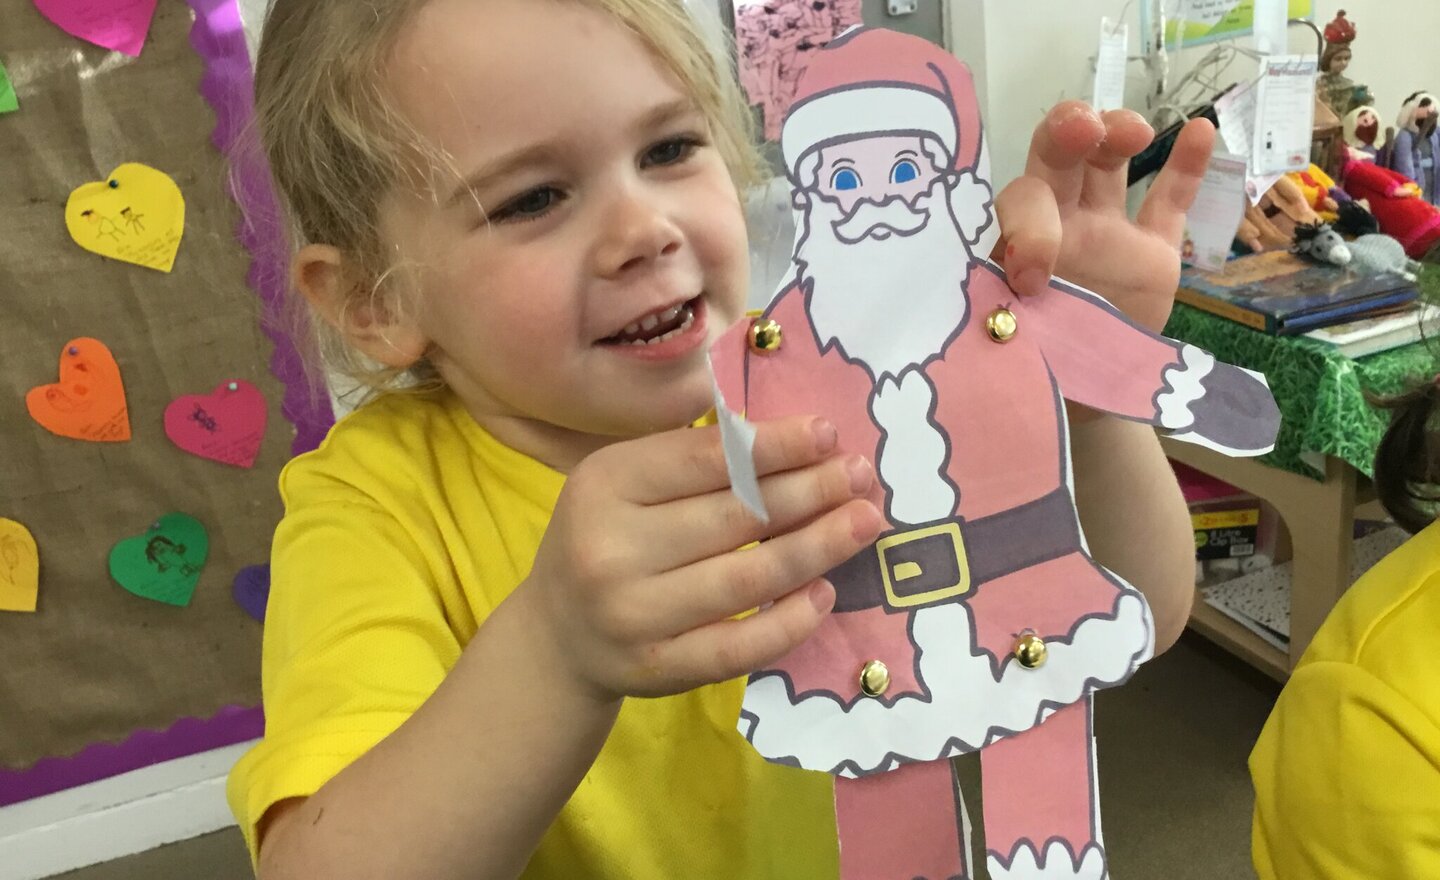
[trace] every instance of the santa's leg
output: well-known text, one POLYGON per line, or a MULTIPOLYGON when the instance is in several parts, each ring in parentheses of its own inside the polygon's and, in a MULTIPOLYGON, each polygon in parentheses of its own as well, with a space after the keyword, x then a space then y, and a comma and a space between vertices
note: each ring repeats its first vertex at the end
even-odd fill
POLYGON ((956 778, 949 760, 909 763, 895 770, 855 779, 836 777, 835 801, 840 847, 840 880, 968 880, 965 867, 968 839, 956 778))
POLYGON ((981 753, 982 783, 987 864, 992 880, 1053 880, 1077 878, 1103 880, 1108 874, 1100 827, 1091 720, 1091 697, 1060 709, 1036 727, 988 746, 981 753))

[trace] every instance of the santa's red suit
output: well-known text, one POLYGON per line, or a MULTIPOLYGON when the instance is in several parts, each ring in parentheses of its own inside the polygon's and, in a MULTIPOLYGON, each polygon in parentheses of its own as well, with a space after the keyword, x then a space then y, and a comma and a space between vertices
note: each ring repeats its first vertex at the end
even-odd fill
MULTIPOLYGON (((963 808, 958 808, 948 757, 982 749, 987 847, 992 877, 1104 877, 1090 725, 1090 694, 1126 680, 1153 651, 1153 620, 1141 594, 1087 557, 1071 491, 1064 399, 1151 424, 1226 451, 1261 452, 1272 442, 1279 417, 1263 380, 1197 350, 1137 328, 1101 298, 1057 281, 1045 295, 1020 300, 994 265, 971 257, 968 276, 955 294, 960 314, 932 351, 916 351, 903 368, 879 370, 815 329, 810 282, 792 284, 764 314, 783 331, 780 346, 757 345, 748 320, 733 326, 710 352, 723 414, 742 411, 751 421, 818 413, 837 425, 841 450, 873 460, 879 478, 870 497, 890 523, 876 544, 828 574, 837 591, 836 608, 811 639, 770 668, 751 675, 739 728, 766 759, 835 774, 843 877, 856 880, 966 877, 963 808)), ((862 31, 816 57, 794 112, 805 118, 805 142, 785 137, 787 160, 799 160, 813 144, 835 142, 805 105, 838 88, 843 106, 854 107, 857 88, 843 72, 859 68, 891 92, 906 74, 951 108, 951 128, 940 136, 960 172, 978 167, 977 117, 968 73, 954 58, 926 43, 886 32, 862 31)), ((894 131, 894 102, 887 101, 891 118, 876 131, 894 131)), ((891 308, 906 308, 899 290, 891 308)))

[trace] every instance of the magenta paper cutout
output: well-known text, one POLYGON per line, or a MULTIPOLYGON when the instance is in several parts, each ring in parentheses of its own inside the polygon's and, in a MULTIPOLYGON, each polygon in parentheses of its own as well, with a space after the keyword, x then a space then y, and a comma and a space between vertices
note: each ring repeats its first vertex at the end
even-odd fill
POLYGON ((181 449, 201 457, 244 468, 252 467, 263 442, 267 419, 266 400, 257 386, 243 380, 221 382, 210 395, 183 395, 169 404, 164 413, 165 434, 181 449))
POLYGON ((760 106, 766 140, 777 140, 796 87, 810 59, 836 36, 862 22, 861 0, 772 0, 765 2, 738 0, 735 9, 739 78, 751 104, 760 106))
POLYGON ((134 57, 139 57, 147 35, 156 5, 156 0, 33 0, 35 6, 46 18, 71 35, 96 45, 134 57))
MULTIPOLYGON (((858 29, 838 37, 812 58, 785 121, 779 142, 798 217, 794 270, 763 316, 784 331, 779 349, 751 352, 749 318, 732 326, 710 351, 721 429, 730 455, 742 422, 816 413, 836 424, 841 450, 875 462, 877 478, 869 497, 888 522, 878 542, 826 574, 837 591, 835 607, 805 644, 749 677, 738 727, 766 760, 833 774, 843 880, 970 878, 968 833, 948 758, 980 751, 989 877, 1104 878, 1109 868, 1100 830, 1091 717, 1093 693, 1125 682, 1154 651, 1154 621, 1142 593, 1089 557, 1071 487, 1065 399, 1145 424, 1231 455, 1259 455, 1272 448, 1280 417, 1264 378, 1138 327, 1098 295, 1054 278, 1044 295, 1019 298, 988 256, 994 220, 978 101, 969 69, 939 46, 891 31, 858 29)), ((739 499, 760 497, 741 460, 730 471, 739 499)))

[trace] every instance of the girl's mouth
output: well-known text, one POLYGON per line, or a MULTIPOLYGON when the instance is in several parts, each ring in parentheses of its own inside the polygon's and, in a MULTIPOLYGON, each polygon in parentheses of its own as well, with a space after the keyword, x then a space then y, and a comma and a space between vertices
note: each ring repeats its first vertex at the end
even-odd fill
POLYGON ((699 297, 646 315, 622 329, 619 333, 602 340, 602 344, 630 346, 643 346, 664 343, 681 335, 692 326, 695 320, 695 307, 698 303, 699 297))
POLYGON ((601 340, 598 344, 618 353, 646 360, 666 360, 688 354, 706 340, 706 312, 703 295, 646 315, 625 327, 618 333, 601 340))

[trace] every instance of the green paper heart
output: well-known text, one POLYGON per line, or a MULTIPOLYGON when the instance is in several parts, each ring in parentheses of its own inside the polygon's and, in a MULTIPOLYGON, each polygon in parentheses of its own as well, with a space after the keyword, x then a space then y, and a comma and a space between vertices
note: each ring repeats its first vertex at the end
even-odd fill
POLYGON ((194 518, 182 513, 171 513, 163 516, 143 535, 124 539, 115 545, 109 556, 109 568, 111 575, 120 586, 134 595, 171 605, 183 607, 190 603, 208 554, 208 537, 204 526, 194 518))

